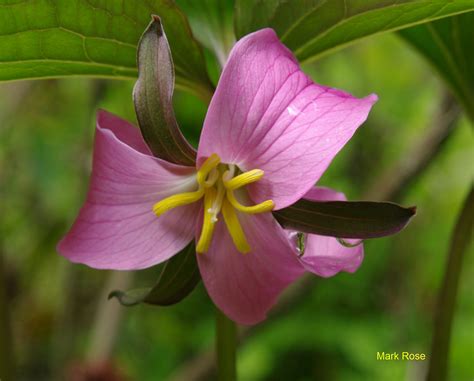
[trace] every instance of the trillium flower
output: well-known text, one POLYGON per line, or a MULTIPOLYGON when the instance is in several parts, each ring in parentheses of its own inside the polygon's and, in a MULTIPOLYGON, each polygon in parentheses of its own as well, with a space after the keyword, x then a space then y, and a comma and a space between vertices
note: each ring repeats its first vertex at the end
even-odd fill
POLYGON ((214 303, 233 320, 242 324, 253 324, 262 321, 282 290, 306 271, 325 277, 344 271, 354 272, 363 259, 363 246, 345 247, 331 237, 307 235, 303 254, 297 242, 299 236, 295 232, 284 230, 274 218, 272 212, 289 206, 302 198, 313 200, 344 200, 344 194, 314 186, 335 156, 364 121, 377 98, 374 94, 360 100, 342 91, 315 84, 301 70, 294 56, 279 40, 272 29, 264 29, 247 36, 236 43, 224 68, 204 122, 195 167, 174 164, 153 156, 138 130, 126 121, 104 111, 99 111, 95 139, 92 177, 86 202, 72 228, 58 246, 59 252, 70 260, 101 269, 133 270, 146 268, 168 260, 195 239, 199 267, 204 284, 214 303))

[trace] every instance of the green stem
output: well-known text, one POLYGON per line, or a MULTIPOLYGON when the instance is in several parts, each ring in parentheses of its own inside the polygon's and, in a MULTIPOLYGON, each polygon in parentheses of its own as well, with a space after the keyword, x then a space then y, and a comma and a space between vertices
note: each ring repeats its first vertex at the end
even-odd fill
POLYGON ((218 379, 220 381, 237 381, 236 370, 236 355, 237 333, 237 328, 235 323, 226 316, 218 309, 216 307, 216 347, 217 357, 218 379))
POLYGON ((13 366, 12 343, 9 315, 9 307, 6 292, 6 279, 3 258, 2 254, 0 252, 0 380, 5 381, 13 381, 13 366))
POLYGON ((446 270, 439 296, 437 311, 435 318, 430 360, 427 378, 427 381, 443 381, 447 379, 450 342, 452 325, 456 304, 456 298, 462 267, 462 263, 472 237, 472 230, 474 219, 474 188, 472 188, 469 195, 465 201, 454 230, 450 246, 447 262, 446 270))

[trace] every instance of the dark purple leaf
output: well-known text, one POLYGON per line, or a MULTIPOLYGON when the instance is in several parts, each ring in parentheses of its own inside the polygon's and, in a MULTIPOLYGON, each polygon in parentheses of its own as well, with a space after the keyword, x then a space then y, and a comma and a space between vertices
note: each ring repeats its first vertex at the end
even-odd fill
POLYGON ((145 288, 133 289, 125 292, 117 290, 110 293, 109 298, 116 297, 122 305, 131 306, 144 303, 163 306, 175 304, 182 300, 192 292, 201 279, 197 264, 194 241, 178 254, 169 259, 166 263, 155 286, 150 288, 145 288))
POLYGON ((197 151, 187 142, 180 130, 174 114, 172 99, 175 79, 173 62, 168 42, 159 17, 154 15, 152 21, 140 39, 137 58, 139 77, 134 87, 133 96, 138 122, 144 138, 154 155, 162 159, 178 164, 194 166, 197 151))
POLYGON ((380 237, 395 234, 405 227, 409 221, 416 213, 416 207, 404 208, 394 203, 382 202, 345 202, 341 201, 327 202, 316 202, 302 199, 289 207, 273 212, 275 217, 283 227, 300 232, 343 238, 358 238, 363 239, 380 237))

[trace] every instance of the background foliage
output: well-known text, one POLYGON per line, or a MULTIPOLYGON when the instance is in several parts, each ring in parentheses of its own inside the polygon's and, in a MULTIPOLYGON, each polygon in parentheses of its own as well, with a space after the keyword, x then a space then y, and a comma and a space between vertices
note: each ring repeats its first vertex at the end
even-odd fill
MULTIPOLYGON (((394 237, 366 242, 366 259, 357 274, 341 274, 328 280, 311 278, 292 288, 273 319, 245 333, 239 356, 239 373, 242 380, 421 380, 427 362, 376 362, 376 351, 399 351, 428 352, 432 335, 433 313, 442 277, 451 233, 462 203, 472 183, 474 153, 471 124, 466 114, 472 114, 472 49, 468 35, 473 12, 407 30, 401 39, 396 33, 379 35, 306 64, 303 69, 319 83, 345 89, 360 97, 374 91, 380 98, 367 122, 333 163, 320 183, 344 191, 350 199, 377 198, 390 194, 385 185, 403 176, 424 151, 430 163, 390 196, 391 200, 418 207, 418 215, 406 230, 394 237), (453 121, 431 153, 429 138, 447 114, 453 121), (449 83, 468 113, 456 117, 455 103, 445 83, 449 83), (433 64, 429 65, 412 47, 420 48, 433 64), (444 82, 431 67, 435 67, 448 81, 444 82), (429 44, 443 42, 444 49, 429 44)), ((94 270, 69 263, 56 254, 55 246, 72 222, 85 196, 90 168, 95 109, 101 107, 135 122, 131 95, 134 79, 119 81, 81 78, 10 83, 0 85, 0 253, 5 257, 9 308, 13 319, 14 353, 18 366, 18 380, 73 379, 92 367, 93 360, 110 360, 102 380, 175 380, 200 375, 207 380, 213 378, 212 359, 207 354, 214 341, 213 309, 201 285, 183 303, 167 308, 144 306, 125 309, 105 300, 110 289, 150 286, 159 272, 157 268, 126 275, 94 270)), ((136 7, 127 7, 128 1, 112 1, 114 12, 100 11, 103 1, 76 1, 66 8, 61 1, 7 1, 0 5, 0 79, 79 74, 134 77, 134 45, 149 19, 150 7, 164 18, 168 9, 175 9, 171 2, 140 1, 136 7), (91 57, 63 67, 63 56, 88 51, 91 57), (55 51, 42 50, 40 63, 33 55, 39 40, 43 47, 55 46, 55 51), (81 25, 68 25, 75 13, 81 25)), ((187 12, 198 41, 208 41, 203 50, 194 42, 167 32, 175 59, 178 89, 174 98, 177 117, 187 137, 196 145, 206 110, 207 95, 218 77, 218 66, 233 41, 229 26, 232 7, 210 0, 202 4, 215 13, 205 13, 191 2, 182 0, 177 3, 187 12), (216 35, 216 41, 209 43, 208 35, 216 35), (203 28, 206 15, 212 21, 203 28)), ((474 334, 473 319, 474 260, 472 244, 462 274, 452 337, 449 380, 473 379, 474 334)), ((294 14, 286 12, 285 2, 273 0, 264 3, 273 10, 272 21, 252 21, 250 25, 283 27, 294 14)), ((190 36, 183 16, 172 12, 177 30, 190 36)), ((251 4, 242 0, 236 5, 238 11, 251 4)), ((457 6, 474 6, 470 1, 456 1, 457 6)), ((449 6, 425 14, 449 11, 449 6)), ((250 30, 243 26, 236 29, 242 34, 250 30)), ((402 11, 399 21, 408 18, 402 11)), ((244 25, 241 17, 236 25, 244 25)))

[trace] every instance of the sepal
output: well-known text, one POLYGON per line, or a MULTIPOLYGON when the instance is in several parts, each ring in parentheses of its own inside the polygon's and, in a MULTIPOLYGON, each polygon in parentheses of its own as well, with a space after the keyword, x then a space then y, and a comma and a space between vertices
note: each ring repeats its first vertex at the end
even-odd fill
POLYGON ((121 304, 125 306, 133 306, 142 303, 164 306, 172 305, 179 302, 189 295, 200 282, 201 278, 197 264, 194 241, 184 249, 166 262, 157 282, 154 287, 146 288, 139 288, 126 291, 115 290, 109 294, 109 299, 116 297, 121 304))
POLYGON ((153 15, 153 19, 143 34, 139 42, 137 54, 138 78, 133 91, 133 98, 138 122, 144 139, 155 156, 176 164, 195 166, 196 151, 187 141, 180 130, 174 113, 172 99, 174 88, 175 78, 173 61, 169 45, 159 17, 153 15))
POLYGON ((416 207, 405 208, 393 203, 362 201, 352 202, 342 201, 318 202, 301 199, 289 207, 272 212, 274 216, 284 228, 300 232, 340 238, 358 238, 362 239, 382 237, 395 234, 404 228, 416 213, 416 207))

